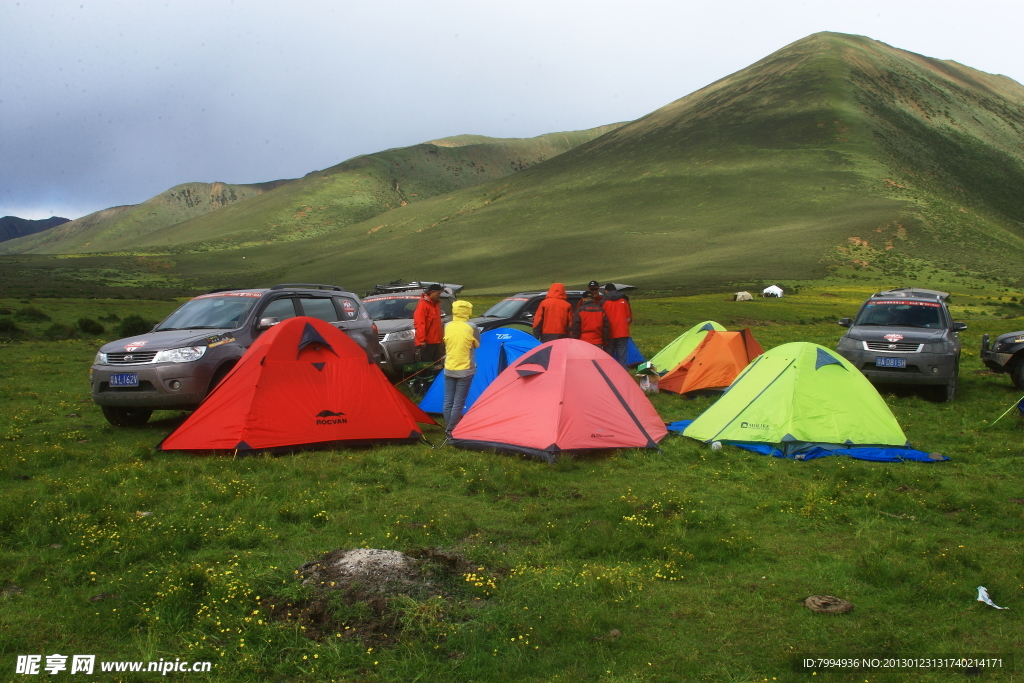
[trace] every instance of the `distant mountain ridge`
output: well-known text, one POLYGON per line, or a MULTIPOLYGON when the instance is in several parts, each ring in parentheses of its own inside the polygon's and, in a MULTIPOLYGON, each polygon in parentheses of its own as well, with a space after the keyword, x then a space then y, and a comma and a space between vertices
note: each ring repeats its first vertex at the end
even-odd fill
POLYGON ((46 219, 25 219, 13 216, 0 217, 0 242, 37 233, 68 222, 72 219, 53 216, 46 219))

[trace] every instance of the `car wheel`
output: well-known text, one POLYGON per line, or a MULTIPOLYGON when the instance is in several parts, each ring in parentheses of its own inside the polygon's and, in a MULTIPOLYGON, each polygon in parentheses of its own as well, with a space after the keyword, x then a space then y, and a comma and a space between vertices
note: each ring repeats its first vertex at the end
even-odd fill
POLYGON ((1024 357, 1016 359, 1010 369, 1010 375, 1014 385, 1019 390, 1024 390, 1024 357))
POLYGON ((933 399, 937 402, 951 402, 955 399, 957 388, 959 363, 954 367, 954 371, 953 375, 946 384, 934 387, 933 392, 933 399))
POLYGON ((102 406, 102 411, 104 416, 111 425, 119 427, 133 427, 145 425, 152 414, 153 410, 146 408, 117 407, 109 406, 102 406))
POLYGON ((223 379, 231 370, 234 367, 235 363, 230 363, 219 368, 218 369, 213 376, 208 387, 207 395, 209 395, 219 384, 223 379))

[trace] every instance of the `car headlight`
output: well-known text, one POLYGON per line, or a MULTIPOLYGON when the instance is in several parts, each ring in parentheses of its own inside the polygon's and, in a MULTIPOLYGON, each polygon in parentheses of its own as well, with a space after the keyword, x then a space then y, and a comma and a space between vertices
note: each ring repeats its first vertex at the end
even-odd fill
POLYGON ((844 336, 839 339, 837 350, 855 350, 863 348, 861 342, 851 339, 846 336, 844 336))
POLYGON ((94 364, 107 364, 107 358, 106 354, 98 351, 94 359, 94 364))
POLYGON ((207 349, 207 346, 197 346, 193 347, 186 347, 159 351, 154 358, 152 362, 156 363, 165 362, 179 363, 196 361, 202 357, 207 349))
POLYGON ((922 353, 944 353, 949 351, 949 342, 925 343, 922 348, 922 353))
POLYGON ((412 341, 415 337, 415 329, 410 329, 402 331, 387 333, 382 341, 388 342, 389 341, 412 341))

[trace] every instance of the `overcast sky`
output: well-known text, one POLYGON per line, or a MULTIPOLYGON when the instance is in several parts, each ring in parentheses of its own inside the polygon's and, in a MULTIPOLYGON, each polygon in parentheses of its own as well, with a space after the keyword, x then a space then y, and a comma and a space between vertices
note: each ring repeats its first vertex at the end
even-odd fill
POLYGON ((57 215, 73 218, 110 206, 139 203, 177 184, 191 181, 243 183, 298 177, 358 155, 464 133, 503 137, 526 137, 635 119, 743 67, 804 36, 825 30, 866 35, 898 47, 1024 81, 1024 2, 870 1, 848 3, 788 0, 739 2, 519 0, 515 2, 399 0, 389 2, 212 0, 50 1, 0 0, 0 215, 40 218, 57 215))

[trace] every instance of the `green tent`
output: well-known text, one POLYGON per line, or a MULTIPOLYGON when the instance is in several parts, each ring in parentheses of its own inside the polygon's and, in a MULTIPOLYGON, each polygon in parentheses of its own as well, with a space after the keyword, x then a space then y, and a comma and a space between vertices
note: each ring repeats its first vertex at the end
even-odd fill
POLYGON ((667 345, 646 363, 641 364, 637 369, 637 373, 644 373, 662 375, 672 370, 691 354, 703 340, 709 330, 726 331, 725 327, 714 321, 705 321, 695 325, 667 345))
POLYGON ((753 361, 737 378, 721 398, 687 427, 682 434, 701 441, 769 444, 787 455, 803 450, 814 444, 836 446, 876 446, 909 447, 907 439, 888 406, 863 374, 841 356, 821 346, 805 342, 793 342, 771 349, 753 361))

